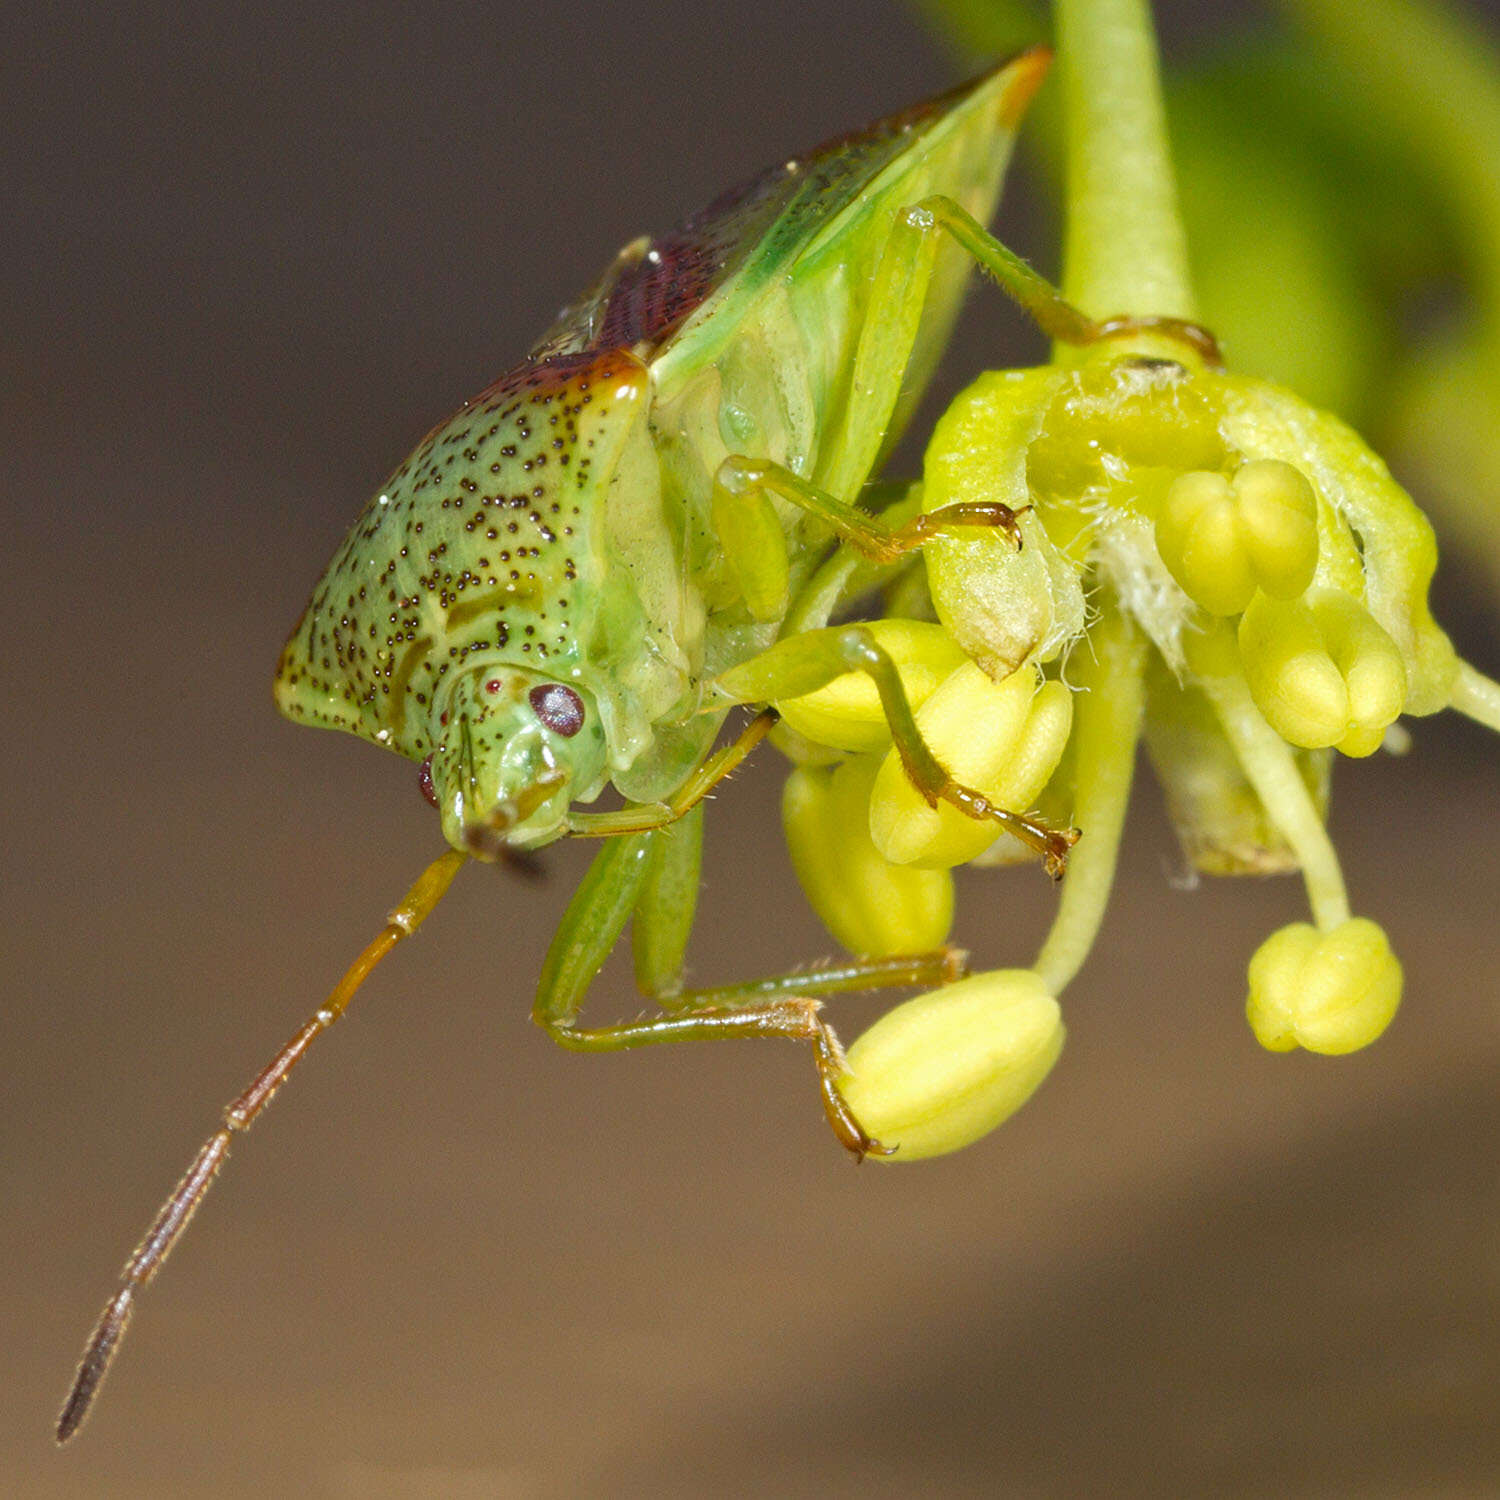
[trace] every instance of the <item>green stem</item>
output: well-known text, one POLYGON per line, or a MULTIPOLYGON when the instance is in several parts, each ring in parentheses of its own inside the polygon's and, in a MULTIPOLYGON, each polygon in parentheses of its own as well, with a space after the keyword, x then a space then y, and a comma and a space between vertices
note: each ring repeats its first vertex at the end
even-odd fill
MULTIPOLYGON (((1056 0, 1055 12, 1061 82, 1068 140, 1064 296, 1099 320, 1120 315, 1173 317, 1191 321, 1196 315, 1164 119, 1154 32, 1147 0, 1056 0)), ((1062 363, 1070 358, 1068 351, 1057 351, 1062 363)))
POLYGON ((1130 790, 1144 702, 1145 639, 1113 604, 1088 634, 1094 658, 1084 663, 1083 679, 1076 699, 1073 747, 1076 794, 1073 817, 1084 833, 1070 857, 1056 918, 1033 967, 1056 998, 1083 965, 1097 936, 1112 886, 1130 790))
POLYGON ((1254 702, 1243 676, 1238 673, 1202 677, 1201 685, 1212 704, 1240 764, 1272 822, 1291 847, 1300 864, 1315 924, 1326 933, 1350 918, 1347 895, 1336 852, 1290 747, 1266 721, 1254 702))
POLYGON ((1450 702, 1452 708, 1488 728, 1500 732, 1500 684, 1480 673, 1466 662, 1461 661, 1450 702))

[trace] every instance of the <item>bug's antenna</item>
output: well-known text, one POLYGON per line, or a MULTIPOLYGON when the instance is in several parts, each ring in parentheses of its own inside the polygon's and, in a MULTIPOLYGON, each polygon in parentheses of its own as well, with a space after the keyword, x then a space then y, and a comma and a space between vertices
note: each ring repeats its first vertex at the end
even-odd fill
POLYGON ((426 868, 387 919, 385 927, 357 957, 319 1009, 311 1015, 225 1111, 223 1127, 205 1142, 121 1271, 119 1283, 88 1340, 76 1377, 57 1423, 56 1436, 59 1444, 67 1442, 82 1425, 128 1327, 138 1292, 151 1281, 176 1244, 211 1186, 228 1152, 232 1137, 248 1130, 320 1034, 337 1021, 369 974, 400 941, 414 933, 440 900, 469 855, 449 850, 426 868))

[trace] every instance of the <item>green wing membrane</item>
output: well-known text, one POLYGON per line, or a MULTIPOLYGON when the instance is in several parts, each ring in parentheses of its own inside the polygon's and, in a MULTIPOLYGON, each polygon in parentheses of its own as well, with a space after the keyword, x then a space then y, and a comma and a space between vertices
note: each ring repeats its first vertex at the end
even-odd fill
POLYGON ((625 249, 593 288, 566 311, 533 350, 533 357, 625 346, 664 358, 675 348, 729 337, 757 292, 820 242, 854 239, 873 223, 875 205, 902 206, 939 190, 958 199, 984 220, 991 215, 1014 130, 1047 65, 1048 53, 1033 49, 977 78, 743 181, 663 235, 637 241, 625 249))

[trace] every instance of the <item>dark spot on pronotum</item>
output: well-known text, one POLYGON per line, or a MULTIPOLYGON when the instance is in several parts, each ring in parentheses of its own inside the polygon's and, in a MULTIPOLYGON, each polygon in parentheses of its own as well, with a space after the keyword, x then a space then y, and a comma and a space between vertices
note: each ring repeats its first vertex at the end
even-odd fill
POLYGON ((585 719, 585 708, 579 696, 572 688, 562 684, 545 684, 532 688, 528 696, 530 705, 540 721, 555 733, 564 737, 573 737, 582 729, 585 719))

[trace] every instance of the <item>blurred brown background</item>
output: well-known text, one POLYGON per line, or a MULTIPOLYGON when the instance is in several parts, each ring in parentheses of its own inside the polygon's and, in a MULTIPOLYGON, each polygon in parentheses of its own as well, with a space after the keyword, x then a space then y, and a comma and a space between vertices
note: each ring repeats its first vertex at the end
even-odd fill
MULTIPOLYGON (((752 7, 380 3, 355 8, 32 5, 0 19, 5 108, 0 383, 8 699, 0 1103, 0 1492, 27 1497, 501 1497, 761 1495, 1485 1495, 1500 1492, 1500 931, 1500 747, 1460 723, 1418 722, 1411 757, 1341 767, 1334 818, 1358 908, 1386 923, 1409 974, 1406 1008, 1379 1047, 1341 1062, 1259 1052, 1241 1018, 1243 963, 1264 932, 1301 912, 1292 882, 1176 887, 1177 854, 1144 775, 1107 935, 1066 1002, 1071 1041, 1052 1080, 1017 1119, 977 1149, 917 1168, 851 1167, 825 1130, 804 1054, 765 1044, 585 1059, 556 1050, 525 1019, 540 954, 584 860, 562 849, 541 888, 474 868, 412 947, 397 955, 248 1143, 145 1308, 98 1412, 73 1449, 53 1452, 49 1429, 84 1334, 134 1238, 226 1101, 318 998, 439 841, 409 764, 275 717, 269 670, 314 577, 363 499, 417 435, 508 364, 623 240, 666 223, 764 162, 945 85, 947 67, 895 5, 781 0, 752 7)), ((715 803, 695 971, 704 980, 763 972, 827 951, 777 845, 778 768, 769 755, 715 803)), ((959 934, 985 963, 1024 961, 1043 931, 1053 896, 1035 870, 969 880, 959 934)), ((1036 357, 1032 336, 985 293, 946 378, 1036 357)), ((1492 611, 1446 568, 1440 602, 1472 657, 1500 667, 1492 611)), ((620 971, 597 994, 601 1016, 636 1008, 620 971)), ((849 1035, 875 1004, 839 1008, 849 1035)))

